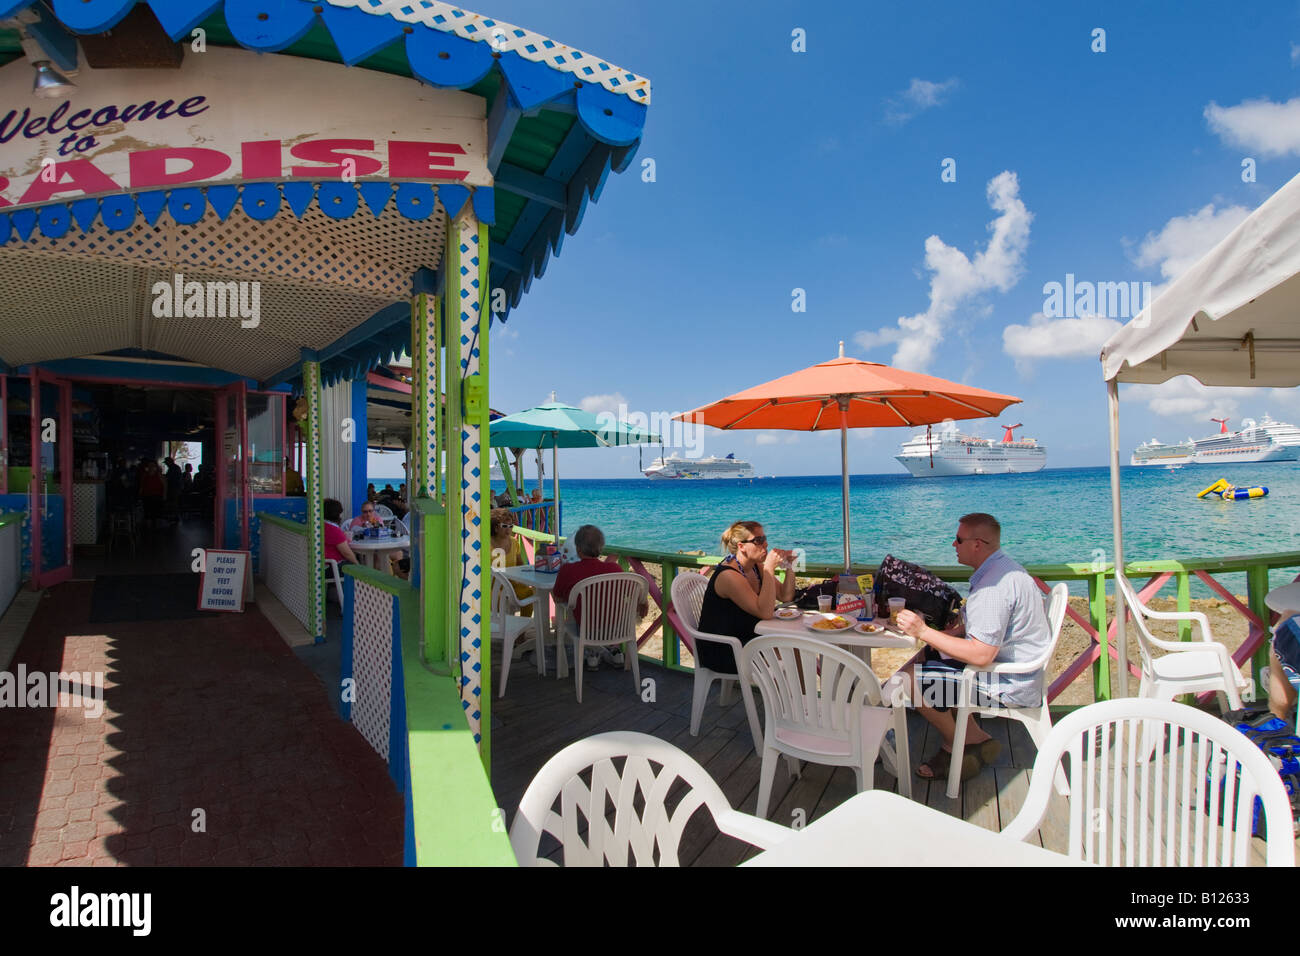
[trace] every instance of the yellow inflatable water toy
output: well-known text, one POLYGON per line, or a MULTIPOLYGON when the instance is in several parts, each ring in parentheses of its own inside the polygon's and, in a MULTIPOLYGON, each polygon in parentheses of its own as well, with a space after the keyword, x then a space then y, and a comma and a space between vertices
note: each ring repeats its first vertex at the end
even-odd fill
POLYGON ((1256 487, 1242 488, 1235 487, 1222 478, 1198 493, 1197 498, 1203 498, 1212 494, 1217 494, 1221 500, 1242 500, 1266 497, 1269 493, 1268 488, 1260 486, 1256 487))

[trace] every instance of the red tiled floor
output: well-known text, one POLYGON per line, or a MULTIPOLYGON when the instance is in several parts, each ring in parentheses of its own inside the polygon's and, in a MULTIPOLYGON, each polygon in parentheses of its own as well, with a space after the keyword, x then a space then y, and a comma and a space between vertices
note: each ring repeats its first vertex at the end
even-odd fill
POLYGON ((47 591, 10 668, 25 664, 29 671, 74 670, 104 673, 104 713, 94 720, 79 708, 4 708, 0 714, 0 865, 401 865, 404 809, 383 762, 352 727, 340 720, 319 683, 252 605, 245 614, 171 622, 87 623, 91 584, 75 581, 47 591))

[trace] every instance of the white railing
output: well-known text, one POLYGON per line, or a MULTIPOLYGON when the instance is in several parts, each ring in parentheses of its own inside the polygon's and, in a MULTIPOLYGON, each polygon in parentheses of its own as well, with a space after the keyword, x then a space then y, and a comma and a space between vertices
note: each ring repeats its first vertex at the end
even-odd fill
POLYGON ((350 714, 352 722, 381 757, 389 760, 391 721, 395 597, 386 591, 355 578, 351 583, 354 588, 352 631, 352 677, 355 681, 354 696, 350 714))
POLYGON ((281 602, 303 625, 310 633, 308 602, 308 544, 305 524, 302 532, 296 532, 273 521, 262 520, 260 530, 260 567, 267 586, 281 602))

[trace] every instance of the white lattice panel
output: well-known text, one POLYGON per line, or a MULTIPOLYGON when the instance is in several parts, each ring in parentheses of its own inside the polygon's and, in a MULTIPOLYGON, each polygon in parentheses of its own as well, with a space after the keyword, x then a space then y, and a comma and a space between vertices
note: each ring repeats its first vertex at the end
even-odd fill
POLYGON ((387 760, 389 755, 392 659, 392 626, 393 596, 383 591, 356 580, 353 621, 353 647, 352 662, 356 697, 351 709, 352 722, 376 751, 387 760))
POLYGON ((268 587, 284 606, 308 629, 307 586, 307 542, 304 536, 280 527, 270 521, 262 521, 260 525, 260 562, 263 576, 268 587))
POLYGON ((192 226, 177 226, 164 211, 154 228, 139 218, 131 228, 115 234, 98 222, 86 236, 71 230, 61 239, 48 239, 36 231, 26 243, 14 238, 0 250, 0 326, 5 330, 3 358, 12 366, 131 347, 158 351, 258 378, 267 378, 299 361, 302 348, 322 349, 385 306, 409 297, 411 275, 420 267, 434 267, 440 261, 446 221, 442 210, 422 222, 404 219, 390 207, 379 219, 367 214, 335 221, 312 206, 299 221, 285 211, 269 222, 253 221, 238 207, 222 223, 210 207, 204 219, 192 226), (154 283, 171 282, 178 271, 188 281, 260 281, 260 325, 243 328, 238 318, 156 318, 152 313, 154 283))
POLYGON ((20 526, 15 523, 0 525, 0 615, 4 614, 17 591, 21 580, 20 526))
POLYGON ((623 94, 635 101, 648 104, 650 100, 650 83, 648 79, 631 73, 598 57, 556 42, 538 33, 469 11, 439 0, 327 0, 332 6, 357 9, 368 14, 391 17, 402 22, 417 23, 473 41, 489 43, 495 50, 513 52, 531 61, 542 63, 553 69, 573 74, 585 82, 598 83, 612 92, 623 94))

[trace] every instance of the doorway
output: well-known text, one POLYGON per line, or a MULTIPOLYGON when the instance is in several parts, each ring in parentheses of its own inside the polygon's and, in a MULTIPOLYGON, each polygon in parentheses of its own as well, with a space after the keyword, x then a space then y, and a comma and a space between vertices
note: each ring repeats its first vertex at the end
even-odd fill
POLYGON ((73 522, 73 578, 90 580, 101 574, 174 574, 191 572, 196 550, 212 548, 217 512, 216 393, 211 389, 178 387, 156 384, 73 381, 71 415, 74 427, 72 508, 73 522))

